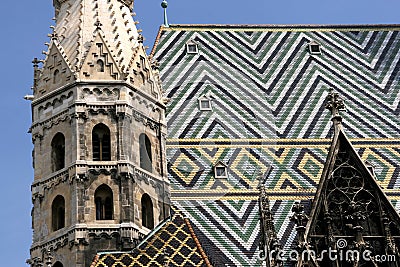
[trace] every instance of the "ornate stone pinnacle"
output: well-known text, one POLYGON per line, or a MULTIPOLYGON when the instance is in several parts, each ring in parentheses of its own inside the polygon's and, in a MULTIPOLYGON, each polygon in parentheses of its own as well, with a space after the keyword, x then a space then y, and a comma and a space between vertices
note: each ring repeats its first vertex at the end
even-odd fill
POLYGON ((330 88, 330 91, 327 97, 326 96, 326 101, 325 108, 331 111, 332 117, 333 119, 338 118, 340 118, 339 110, 345 110, 345 107, 344 102, 341 98, 339 94, 332 89, 334 88, 330 88))
POLYGON ((33 66, 37 68, 39 63, 40 63, 42 62, 37 59, 39 58, 34 58, 32 62, 33 64, 33 66))

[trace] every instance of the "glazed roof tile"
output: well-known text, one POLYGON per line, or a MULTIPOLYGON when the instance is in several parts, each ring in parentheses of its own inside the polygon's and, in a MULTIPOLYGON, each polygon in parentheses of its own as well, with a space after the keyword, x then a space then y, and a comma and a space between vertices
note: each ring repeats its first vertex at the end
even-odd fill
POLYGON ((207 257, 188 219, 186 219, 179 213, 175 213, 172 218, 155 229, 137 248, 130 252, 99 253, 92 264, 92 267, 107 267, 116 266, 123 267, 150 266, 154 267, 161 266, 179 266, 194 266, 203 267, 211 266, 207 257))
POLYGON ((329 112, 324 111, 324 100, 331 87, 344 98, 347 110, 343 115, 344 129, 362 159, 373 162, 378 182, 398 210, 400 206, 399 151, 400 127, 400 25, 172 25, 168 28, 161 27, 152 55, 160 62, 160 72, 166 97, 170 98, 167 115, 168 127, 167 159, 174 203, 189 217, 212 263, 216 266, 255 266, 257 262, 259 225, 258 220, 257 192, 258 176, 262 175, 269 194, 279 237, 287 250, 291 247, 295 236, 293 224, 289 222, 293 201, 300 200, 307 205, 311 203, 325 162, 332 134, 329 112), (212 166, 217 161, 226 162, 228 169, 228 177, 221 187, 214 177, 212 166), (212 95, 212 111, 199 111, 198 98, 205 94, 212 95), (186 54, 186 43, 192 40, 196 42, 199 52, 195 54, 186 54), (320 44, 321 54, 311 54, 308 46, 312 41, 320 44), (217 251, 211 247, 218 245, 217 251))

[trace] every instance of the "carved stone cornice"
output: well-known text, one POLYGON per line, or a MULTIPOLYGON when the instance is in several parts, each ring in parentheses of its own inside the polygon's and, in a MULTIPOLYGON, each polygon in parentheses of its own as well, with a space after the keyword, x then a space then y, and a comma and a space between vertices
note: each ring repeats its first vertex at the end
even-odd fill
POLYGON ((62 229, 49 240, 41 242, 37 242, 33 243, 30 249, 32 255, 32 251, 39 251, 44 252, 49 250, 54 251, 69 244, 70 247, 81 244, 87 244, 90 237, 101 238, 108 239, 117 236, 121 238, 128 239, 132 242, 138 241, 144 238, 144 236, 148 233, 132 223, 122 223, 120 224, 77 224, 68 229, 62 229))
POLYGON ((79 110, 83 109, 89 114, 95 115, 100 114, 108 115, 110 114, 114 116, 119 116, 122 114, 130 117, 130 113, 132 113, 132 118, 153 130, 158 131, 160 128, 160 124, 158 121, 154 120, 147 116, 136 110, 132 106, 125 102, 116 103, 108 104, 109 105, 101 104, 89 104, 81 103, 75 105, 78 106, 79 104, 79 110))
POLYGON ((32 197, 34 199, 44 197, 46 190, 53 188, 59 184, 69 182, 71 185, 73 182, 82 183, 94 178, 101 174, 110 175, 114 179, 131 179, 136 182, 139 181, 143 181, 147 184, 151 185, 162 192, 164 187, 170 186, 167 178, 164 179, 147 172, 129 162, 119 162, 113 161, 107 162, 79 161, 67 168, 59 171, 36 181, 31 185, 32 197))
POLYGON ((108 166, 105 169, 103 165, 101 168, 92 168, 88 169, 87 173, 89 177, 89 179, 93 179, 102 174, 109 176, 111 176, 112 179, 116 179, 117 177, 117 168, 115 168, 108 166))
MULTIPOLYGON (((153 186, 155 188, 159 188, 157 189, 162 190, 163 189, 163 181, 157 178, 155 179, 153 178, 156 178, 147 172, 139 168, 135 168, 135 172, 134 174, 135 180, 139 181, 143 181, 147 184, 149 184, 153 186)), ((164 183, 169 184, 168 180, 166 183, 164 180, 164 183)))
POLYGON ((56 106, 57 103, 63 103, 63 101, 70 98, 74 96, 74 91, 70 89, 62 92, 59 94, 53 96, 53 97, 46 99, 48 100, 43 102, 39 104, 38 105, 38 111, 49 109, 47 108, 56 106))
POLYGON ((39 138, 43 136, 43 131, 51 128, 55 125, 57 125, 72 118, 69 113, 68 110, 64 110, 66 111, 61 112, 54 116, 50 118, 43 121, 40 121, 35 123, 31 126, 30 131, 32 133, 32 137, 33 143, 37 137, 38 138, 39 138))
POLYGON ((150 127, 150 129, 157 131, 159 128, 159 123, 151 119, 137 111, 133 110, 132 109, 132 114, 134 119, 139 122, 142 122, 144 126, 146 126, 150 127))
POLYGON ((59 184, 63 183, 67 181, 69 177, 69 168, 54 173, 49 177, 44 178, 34 182, 31 187, 32 194, 32 198, 34 199, 38 197, 41 198, 44 196, 44 193, 46 189, 50 189, 54 187, 59 184))

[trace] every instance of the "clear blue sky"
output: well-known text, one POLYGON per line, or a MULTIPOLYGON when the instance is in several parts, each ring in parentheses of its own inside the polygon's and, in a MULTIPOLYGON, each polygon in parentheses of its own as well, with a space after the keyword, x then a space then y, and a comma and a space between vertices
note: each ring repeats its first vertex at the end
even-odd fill
MULTIPOLYGON (((31 158, 32 145, 30 136, 27 132, 30 125, 30 103, 24 100, 23 96, 31 93, 32 77, 32 59, 36 57, 43 58, 41 51, 45 49, 44 43, 48 41, 47 35, 50 31, 49 26, 53 23, 51 19, 54 13, 51 0, 20 0, 16 1, 2 1, 0 21, 1 40, 0 44, 2 61, 1 67, 2 88, 0 124, 3 128, 0 132, 1 148, 1 188, 0 199, 1 207, 0 234, 1 238, 0 247, 1 266, 14 267, 26 266, 25 261, 28 257, 32 234, 30 221, 31 199, 30 187, 33 177, 31 158)), ((358 24, 399 23, 400 0, 321 0, 283 0, 279 1, 253 0, 242 1, 234 0, 170 0, 168 11, 170 23, 183 24, 210 24, 214 23, 223 24, 358 24)), ((161 0, 136 0, 136 19, 140 21, 138 27, 143 29, 143 34, 147 39, 146 44, 151 48, 159 27, 163 20, 163 13, 160 7, 161 0)))

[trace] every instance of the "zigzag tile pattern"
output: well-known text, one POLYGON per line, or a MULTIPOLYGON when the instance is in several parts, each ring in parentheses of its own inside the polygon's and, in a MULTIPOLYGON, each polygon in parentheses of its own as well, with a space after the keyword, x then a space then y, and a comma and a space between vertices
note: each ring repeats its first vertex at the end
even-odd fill
POLYGON ((171 100, 168 108, 169 138, 206 138, 222 136, 228 138, 324 138, 329 135, 329 113, 324 111, 323 103, 329 87, 333 88, 340 93, 346 102, 347 111, 344 115, 347 133, 352 137, 399 138, 400 88, 400 27, 380 30, 356 29, 352 31, 287 30, 277 31, 254 31, 250 28, 238 30, 219 30, 205 29, 201 31, 173 28, 163 31, 154 57, 161 63, 161 77, 166 94, 171 100), (213 112, 199 112, 197 99, 208 92, 213 98, 213 112), (318 55, 310 55, 307 45, 312 41, 320 42, 322 54, 318 55), (194 55, 186 53, 186 44, 190 39, 198 43, 199 53, 194 55))
POLYGON ((160 63, 161 77, 166 96, 171 99, 168 105, 168 140, 167 154, 173 201, 193 223, 196 233, 214 266, 258 266, 258 236, 259 230, 257 196, 258 176, 262 176, 271 197, 271 208, 275 217, 278 234, 286 250, 290 249, 295 238, 295 231, 289 219, 294 201, 300 200, 309 207, 319 180, 330 142, 330 115, 324 108, 324 101, 329 88, 333 88, 344 98, 347 110, 342 114, 346 132, 362 157, 374 165, 377 178, 396 208, 400 210, 400 181, 399 177, 400 141, 400 26, 343 26, 337 27, 289 26, 250 26, 244 27, 230 26, 187 26, 177 25, 161 30, 154 56, 160 63), (212 166, 220 160, 228 165, 229 177, 224 180, 215 180, 212 166), (211 99, 212 111, 200 111, 198 99, 206 94, 211 99), (186 44, 189 40, 198 43, 199 54, 186 54, 186 44), (321 54, 316 55, 310 54, 308 44, 314 40, 321 45, 321 54))
MULTIPOLYGON (((291 189, 296 190, 304 190, 315 189, 321 176, 329 146, 329 141, 325 139, 318 141, 311 142, 305 139, 284 142, 278 141, 274 143, 252 142, 241 141, 237 142, 225 138, 214 142, 207 142, 203 139, 196 141, 169 142, 167 153, 168 161, 168 171, 173 191, 186 190, 226 190, 222 193, 232 190, 257 190, 260 175, 264 177, 267 189, 278 191, 291 189), (213 167, 219 161, 226 162, 228 169, 228 179, 215 179, 213 167)), ((400 174, 400 140, 373 140, 353 139, 353 143, 362 159, 371 163, 374 167, 374 171, 381 186, 386 190, 400 189, 400 182, 398 178, 400 174)))

